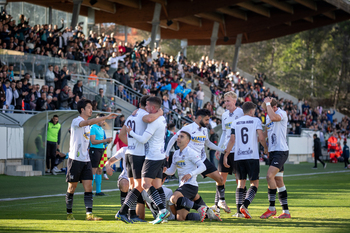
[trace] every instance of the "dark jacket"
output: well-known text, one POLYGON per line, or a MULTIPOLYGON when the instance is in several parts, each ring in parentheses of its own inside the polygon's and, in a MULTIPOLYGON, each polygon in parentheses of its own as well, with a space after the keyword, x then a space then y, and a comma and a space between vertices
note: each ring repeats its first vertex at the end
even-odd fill
POLYGON ((342 156, 346 159, 350 158, 349 157, 349 147, 346 145, 345 144, 343 148, 343 152, 342 156))
POLYGON ((60 93, 59 97, 60 107, 68 108, 69 106, 69 105, 71 98, 70 98, 68 93, 66 93, 62 90, 60 93))
POLYGON ((82 98, 83 94, 83 87, 82 85, 79 89, 78 84, 75 84, 73 89, 73 93, 74 95, 78 95, 80 99, 82 98))
POLYGON ((316 138, 315 140, 314 138, 314 155, 315 157, 319 157, 322 156, 321 147, 321 145, 320 138, 316 138))

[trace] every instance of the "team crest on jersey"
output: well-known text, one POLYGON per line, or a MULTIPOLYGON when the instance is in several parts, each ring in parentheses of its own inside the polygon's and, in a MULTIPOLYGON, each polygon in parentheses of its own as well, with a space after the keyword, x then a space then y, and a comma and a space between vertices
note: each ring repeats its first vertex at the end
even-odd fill
POLYGON ((238 155, 248 155, 253 153, 253 149, 252 151, 249 147, 247 150, 243 151, 239 149, 238 151, 238 155))
POLYGON ((274 124, 275 123, 271 121, 268 125, 267 123, 267 126, 266 126, 268 130, 271 129, 274 124))
POLYGON ((184 160, 179 160, 181 161, 177 161, 176 164, 177 168, 181 168, 186 165, 186 164, 184 160))
POLYGON ((230 123, 225 124, 225 128, 227 129, 231 129, 231 126, 232 122, 228 122, 230 123))
POLYGON ((191 141, 198 143, 204 142, 206 139, 206 137, 204 136, 192 136, 191 139, 191 141))
POLYGON ((83 137, 87 140, 89 140, 90 136, 90 131, 88 132, 84 132, 83 137))

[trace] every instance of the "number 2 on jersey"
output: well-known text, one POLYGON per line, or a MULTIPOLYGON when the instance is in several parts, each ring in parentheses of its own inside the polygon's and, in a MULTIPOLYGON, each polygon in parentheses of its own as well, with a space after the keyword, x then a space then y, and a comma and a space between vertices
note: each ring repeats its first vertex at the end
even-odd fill
MULTIPOLYGON (((130 121, 127 122, 127 126, 131 128, 133 131, 134 133, 135 131, 136 125, 135 121, 128 120, 130 121)), ((128 137, 130 138, 134 138, 132 136, 131 137, 129 133, 128 137)))

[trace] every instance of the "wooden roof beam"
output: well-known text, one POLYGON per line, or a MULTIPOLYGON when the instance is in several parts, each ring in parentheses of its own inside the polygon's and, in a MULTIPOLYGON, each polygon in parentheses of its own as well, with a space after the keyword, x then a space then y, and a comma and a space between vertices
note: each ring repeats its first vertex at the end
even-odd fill
POLYGON ((312 16, 308 16, 310 17, 305 17, 304 20, 309 22, 313 23, 314 21, 312 16))
POLYGON ((200 13, 195 15, 195 16, 206 19, 214 21, 221 23, 224 23, 224 20, 222 15, 217 13, 212 12, 209 12, 205 13, 200 13))
MULTIPOLYGON (((82 5, 85 6, 89 7, 103 11, 111 13, 115 13, 116 12, 115 3, 105 0, 98 0, 93 6, 90 4, 90 0, 83 0, 82 5)), ((73 0, 69 0, 71 1, 73 0)))
POLYGON ((238 3, 237 5, 242 7, 246 9, 254 12, 261 15, 268 17, 270 17, 270 13, 269 9, 260 5, 255 5, 254 3, 250 2, 241 2, 243 3, 238 3))
POLYGON ((293 6, 283 1, 273 0, 261 0, 261 1, 266 3, 279 9, 283 11, 287 12, 291 14, 294 14, 293 6))
POLYGON ((315 1, 311 0, 293 0, 295 1, 302 5, 304 5, 304 6, 316 11, 317 9, 317 5, 315 1))
POLYGON ((179 23, 178 21, 172 20, 173 22, 169 27, 167 24, 167 20, 160 20, 160 22, 159 26, 163 28, 170 29, 175 31, 179 31, 180 28, 179 23))
POLYGON ((202 20, 200 18, 193 16, 188 16, 186 17, 174 19, 180 22, 195 26, 201 27, 202 25, 202 20))
POLYGON ((328 12, 322 14, 329 18, 335 20, 336 18, 335 12, 333 11, 328 12))
POLYGON ((137 0, 108 0, 111 2, 117 3, 122 5, 134 8, 141 9, 142 5, 141 7, 141 1, 137 0))
POLYGON ((247 16, 246 12, 243 11, 238 9, 231 9, 228 7, 223 7, 225 8, 221 8, 217 9, 218 12, 228 15, 247 21, 247 16))

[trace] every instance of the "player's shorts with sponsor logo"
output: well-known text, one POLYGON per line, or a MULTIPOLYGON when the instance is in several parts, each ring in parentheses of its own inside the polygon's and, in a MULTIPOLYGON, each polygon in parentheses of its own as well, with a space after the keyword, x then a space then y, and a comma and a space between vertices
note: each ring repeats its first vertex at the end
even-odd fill
POLYGON ((273 152, 269 152, 269 165, 272 166, 277 167, 281 173, 282 172, 284 171, 284 165, 287 160, 289 155, 289 151, 271 151, 273 152))
POLYGON ((66 182, 78 182, 84 180, 93 180, 92 167, 91 163, 90 161, 86 162, 79 161, 69 158, 67 163, 67 167, 66 182))

